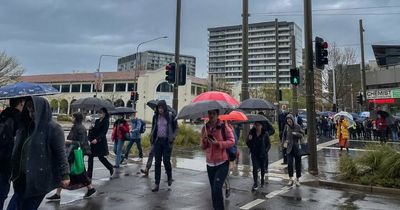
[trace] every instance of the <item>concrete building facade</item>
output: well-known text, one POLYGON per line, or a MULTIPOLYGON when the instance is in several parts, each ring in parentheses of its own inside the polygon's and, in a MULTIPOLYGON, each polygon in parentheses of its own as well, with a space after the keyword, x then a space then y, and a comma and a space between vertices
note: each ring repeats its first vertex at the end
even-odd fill
MULTIPOLYGON (((141 52, 130 55, 118 59, 118 65, 117 67, 118 71, 131 71, 137 69, 152 70, 156 70, 161 68, 165 68, 166 64, 174 62, 175 56, 173 53, 163 52, 150 50, 148 51, 141 52)), ((185 64, 187 71, 187 75, 195 76, 196 70, 196 59, 194 56, 184 55, 180 55, 180 63, 185 64)))
MULTIPOLYGON (((153 111, 145 104, 152 99, 162 99, 167 101, 167 104, 172 105, 172 101, 173 95, 172 90, 172 86, 165 81, 165 77, 164 68, 152 71, 140 71, 137 86, 136 85, 134 72, 102 72, 101 88, 97 92, 97 97, 111 102, 117 107, 133 107, 132 102, 130 100, 131 90, 137 90, 139 97, 136 106, 137 116, 151 122, 153 111)), ((96 85, 94 73, 73 73, 69 74, 57 74, 39 75, 23 76, 19 78, 19 81, 42 83, 51 85, 60 91, 60 94, 45 96, 48 100, 54 113, 67 114, 69 115, 78 110, 71 109, 71 104, 78 99, 88 97, 93 97, 96 93, 96 85)), ((190 103, 193 98, 199 94, 207 90, 207 80, 191 76, 188 76, 186 86, 179 86, 179 109, 190 103)))
MULTIPOLYGON (((209 45, 208 65, 209 71, 209 77, 216 80, 224 80, 229 83, 233 83, 241 81, 242 73, 242 25, 236 25, 234 26, 229 26, 210 28, 208 29, 209 45)), ((249 87, 259 87, 265 84, 275 84, 276 78, 275 71, 275 22, 265 22, 249 24, 249 87)), ((291 63, 290 46, 291 35, 294 34, 296 41, 296 61, 297 66, 301 66, 302 56, 302 30, 293 22, 282 21, 278 23, 279 67, 279 82, 281 87, 286 88, 290 87, 290 67, 291 63)))

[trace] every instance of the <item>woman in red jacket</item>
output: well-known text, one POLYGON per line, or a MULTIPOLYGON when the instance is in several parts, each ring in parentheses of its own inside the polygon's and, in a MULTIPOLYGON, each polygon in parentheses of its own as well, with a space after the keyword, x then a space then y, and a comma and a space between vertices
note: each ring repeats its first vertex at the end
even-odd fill
POLYGON ((115 168, 119 168, 122 158, 122 149, 124 142, 129 140, 129 126, 128 122, 124 119, 124 115, 121 115, 118 120, 114 123, 112 134, 112 139, 114 143, 114 152, 116 156, 115 159, 115 168))
POLYGON ((226 178, 228 174, 229 168, 229 162, 228 157, 227 150, 235 144, 233 132, 231 128, 218 120, 219 110, 213 110, 208 112, 209 121, 202 129, 201 147, 206 153, 207 170, 210 184, 211 186, 212 198, 213 206, 215 210, 224 210, 224 205, 222 187, 226 178))

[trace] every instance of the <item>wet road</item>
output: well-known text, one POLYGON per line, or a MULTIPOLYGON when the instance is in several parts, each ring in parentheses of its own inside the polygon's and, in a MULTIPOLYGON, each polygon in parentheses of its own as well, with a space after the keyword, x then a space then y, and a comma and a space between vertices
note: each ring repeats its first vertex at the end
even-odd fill
MULTIPOLYGON (((120 170, 111 181, 108 172, 96 159, 93 183, 98 191, 92 198, 86 199, 82 198, 87 189, 82 189, 74 191, 63 191, 60 203, 43 202, 40 209, 76 210, 81 209, 111 210, 142 209, 211 209, 211 201, 209 185, 206 172, 204 152, 196 150, 185 150, 174 148, 174 157, 172 158, 174 182, 170 188, 163 180, 158 193, 151 193, 151 188, 154 178, 154 170, 151 171, 149 178, 144 178, 138 173, 146 159, 141 162, 131 162, 120 170)), ((286 187, 286 167, 281 165, 280 153, 277 144, 271 148, 270 157, 269 184, 255 192, 251 192, 252 181, 251 168, 251 163, 247 148, 241 148, 241 153, 239 164, 230 178, 232 190, 231 196, 225 200, 226 209, 392 209, 400 209, 400 197, 367 194, 367 193, 348 190, 337 190, 320 187, 311 187, 303 185, 299 187, 286 187)), ((337 141, 328 139, 319 139, 318 158, 320 177, 334 180, 337 173, 337 162, 341 153, 337 147, 337 141)), ((349 142, 353 149, 349 152, 352 157, 364 151, 365 145, 371 142, 355 141, 349 142)), ((303 172, 307 171, 307 158, 302 158, 303 172)), ((164 172, 161 179, 165 179, 164 172)))

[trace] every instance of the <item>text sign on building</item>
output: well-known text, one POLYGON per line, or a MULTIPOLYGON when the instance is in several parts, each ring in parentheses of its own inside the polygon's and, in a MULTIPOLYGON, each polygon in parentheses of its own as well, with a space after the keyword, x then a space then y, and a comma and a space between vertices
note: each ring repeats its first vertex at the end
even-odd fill
POLYGON ((392 89, 378 89, 374 90, 367 90, 367 99, 381 99, 390 98, 392 97, 391 90, 392 89))
POLYGON ((400 89, 396 89, 391 91, 392 95, 392 98, 400 98, 400 89))

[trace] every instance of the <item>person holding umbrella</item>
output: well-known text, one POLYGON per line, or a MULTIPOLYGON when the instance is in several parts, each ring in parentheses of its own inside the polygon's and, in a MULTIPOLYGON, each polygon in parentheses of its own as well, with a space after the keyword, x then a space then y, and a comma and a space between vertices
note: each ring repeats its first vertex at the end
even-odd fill
POLYGON ((269 139, 269 134, 263 126, 265 123, 258 121, 254 123, 254 127, 251 129, 247 138, 246 143, 250 151, 252 160, 253 174, 254 184, 252 188, 252 192, 258 189, 258 170, 262 171, 261 172, 261 189, 264 185, 265 167, 269 165, 265 164, 268 159, 268 152, 271 146, 269 139))
POLYGON ((208 116, 209 120, 206 125, 202 128, 201 132, 201 136, 200 146, 206 153, 207 171, 211 188, 213 207, 216 210, 223 210, 224 208, 223 195, 222 188, 229 171, 229 163, 227 150, 235 144, 234 139, 233 131, 229 126, 225 126, 219 119, 218 121, 219 110, 212 110, 208 112, 208 116), (222 132, 226 132, 223 134, 222 132))
POLYGON ((100 161, 109 171, 111 176, 113 175, 114 171, 112 164, 104 157, 109 154, 107 141, 106 137, 109 127, 109 116, 108 112, 106 108, 102 108, 98 111, 99 117, 95 122, 94 127, 90 127, 88 139, 89 138, 91 149, 91 154, 88 160, 88 175, 92 180, 93 170, 93 163, 94 157, 98 157, 100 161))
POLYGON ((337 124, 337 137, 339 140, 340 151, 344 150, 342 149, 345 148, 346 148, 347 152, 349 152, 349 145, 348 141, 349 135, 349 123, 347 119, 342 115, 339 120, 337 124))

